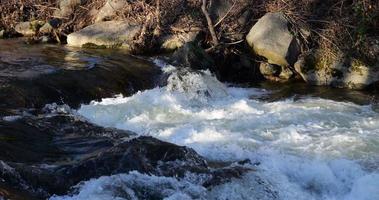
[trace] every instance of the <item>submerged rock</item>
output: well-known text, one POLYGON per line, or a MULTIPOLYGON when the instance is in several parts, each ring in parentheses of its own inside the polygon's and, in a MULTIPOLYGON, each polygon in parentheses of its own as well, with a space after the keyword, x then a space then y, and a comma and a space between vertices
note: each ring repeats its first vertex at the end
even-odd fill
POLYGON ((266 15, 259 19, 257 23, 253 26, 246 38, 247 42, 253 49, 256 54, 265 57, 269 63, 274 64, 281 66, 292 66, 296 62, 298 57, 300 53, 300 45, 299 43, 289 29, 289 22, 286 18, 283 13, 267 13, 266 15))
POLYGON ((204 158, 199 155, 192 149, 165 142, 149 137, 129 138, 135 134, 131 132, 102 128, 79 119, 69 114, 56 113, 51 111, 44 114, 25 116, 14 121, 5 122, 0 121, 3 130, 10 129, 4 135, 14 139, 4 143, 9 145, 2 145, 2 150, 9 153, 0 154, 0 177, 7 186, 8 193, 7 197, 12 196, 12 191, 20 191, 29 197, 46 198, 54 194, 63 195, 68 193, 70 188, 80 182, 95 178, 134 171, 157 176, 182 178, 190 174, 202 177, 202 182, 198 183, 206 187, 210 187, 224 183, 231 179, 240 177, 251 169, 242 167, 210 168, 204 158), (22 155, 23 149, 28 154, 22 155))
POLYGON ((108 48, 123 48, 129 51, 133 50, 132 49, 131 44, 134 38, 141 30, 141 26, 129 23, 125 21, 107 21, 103 22, 99 22, 89 26, 77 32, 72 33, 67 36, 67 42, 69 46, 82 47, 87 44, 91 44, 99 46, 104 46, 108 48))

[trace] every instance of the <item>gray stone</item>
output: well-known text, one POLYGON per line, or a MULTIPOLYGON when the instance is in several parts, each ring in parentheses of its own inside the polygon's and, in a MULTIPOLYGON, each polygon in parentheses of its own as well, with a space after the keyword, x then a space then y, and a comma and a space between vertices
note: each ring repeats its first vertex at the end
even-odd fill
POLYGON ((169 52, 173 51, 182 47, 187 43, 195 41, 196 38, 199 33, 198 31, 196 32, 190 32, 177 34, 173 35, 169 35, 163 38, 162 41, 161 49, 164 51, 169 52))
POLYGON ((286 81, 292 78, 294 74, 288 67, 281 66, 273 64, 262 62, 259 67, 259 69, 262 75, 267 79, 273 81, 279 81, 281 82, 286 81))
POLYGON ((265 57, 269 63, 278 65, 283 66, 292 66, 296 62, 297 58, 300 53, 300 44, 292 34, 288 28, 289 27, 289 23, 284 14, 280 13, 267 13, 266 15, 259 19, 257 23, 253 26, 246 38, 248 43, 253 49, 256 54, 265 57))
POLYGON ((49 24, 51 23, 45 23, 39 30, 39 32, 44 34, 48 34, 52 32, 54 28, 49 24))
POLYGON ((60 0, 59 5, 59 10, 56 10, 54 13, 55 16, 58 17, 62 17, 62 18, 66 17, 70 15, 74 12, 74 8, 78 5, 82 4, 84 0, 60 0))
POLYGON ((68 45, 71 46, 81 47, 87 44, 91 44, 99 46, 104 46, 108 48, 119 48, 117 47, 124 48, 130 50, 130 44, 135 36, 140 32, 141 26, 137 25, 131 24, 125 21, 107 21, 103 22, 99 22, 89 26, 77 32, 72 33, 68 35, 67 40, 68 45))
POLYGON ((294 72, 290 69, 287 67, 283 67, 282 65, 281 69, 281 73, 280 71, 279 78, 282 80, 289 80, 294 76, 294 72))
POLYGON ((22 22, 18 23, 15 27, 15 31, 23 35, 24 36, 34 36, 38 30, 44 23, 43 21, 39 21, 35 20, 37 21, 27 22, 22 22))
POLYGON ((121 11, 124 6, 128 4, 127 0, 107 0, 104 6, 100 9, 95 17, 95 22, 103 21, 104 20, 116 16, 119 11, 121 11))

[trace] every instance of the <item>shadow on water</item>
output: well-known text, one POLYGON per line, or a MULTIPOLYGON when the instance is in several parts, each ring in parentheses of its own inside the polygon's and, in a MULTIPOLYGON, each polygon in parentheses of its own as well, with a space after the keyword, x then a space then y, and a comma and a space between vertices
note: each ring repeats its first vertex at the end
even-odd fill
POLYGON ((378 97, 373 92, 358 90, 352 90, 340 88, 333 88, 321 86, 312 86, 302 82, 296 82, 287 84, 283 84, 270 82, 263 82, 258 86, 264 89, 270 90, 270 93, 261 97, 258 97, 258 99, 271 102, 291 98, 295 100, 307 97, 315 97, 319 98, 328 99, 341 102, 352 102, 359 105, 364 105, 373 104, 375 105, 378 101, 378 97))
POLYGON ((86 50, 54 45, 27 45, 19 40, 0 40, 0 111, 3 111, 16 108, 40 108, 49 103, 64 103, 76 108, 82 103, 87 103, 92 100, 98 100, 105 97, 110 97, 117 94, 130 95, 138 91, 155 87, 157 78, 161 71, 152 63, 144 59, 140 59, 126 54, 119 50, 86 50))

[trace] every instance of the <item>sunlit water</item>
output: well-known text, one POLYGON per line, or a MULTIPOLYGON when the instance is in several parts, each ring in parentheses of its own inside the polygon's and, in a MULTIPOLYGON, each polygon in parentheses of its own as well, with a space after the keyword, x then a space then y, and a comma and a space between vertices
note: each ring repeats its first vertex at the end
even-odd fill
POLYGON ((269 184, 271 189, 277 192, 278 199, 319 199, 354 200, 358 199, 373 200, 379 199, 379 113, 373 111, 371 107, 317 98, 306 97, 295 100, 289 99, 273 102, 259 101, 258 98, 270 92, 261 89, 228 87, 218 81, 207 72, 201 73, 193 73, 186 71, 179 71, 166 66, 166 73, 170 73, 167 86, 141 92, 129 97, 118 96, 82 106, 77 112, 94 123, 107 127, 115 127, 120 129, 131 130, 141 135, 148 135, 180 145, 189 146, 210 161, 235 161, 247 159, 261 163, 257 167, 257 171, 247 174, 241 179, 207 190, 193 181, 143 175, 138 173, 122 174, 91 180, 79 186, 80 192, 73 196, 53 197, 57 199, 121 199, 116 191, 123 190, 132 200, 135 195, 135 184, 145 185, 146 190, 158 190, 168 199, 269 199, 274 197, 260 196, 261 192, 255 182, 257 176, 269 184))

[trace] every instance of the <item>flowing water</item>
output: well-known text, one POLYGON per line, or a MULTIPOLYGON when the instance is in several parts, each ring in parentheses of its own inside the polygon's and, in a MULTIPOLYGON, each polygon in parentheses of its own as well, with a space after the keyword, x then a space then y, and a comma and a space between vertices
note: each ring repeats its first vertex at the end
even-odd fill
POLYGON ((78 113, 93 123, 103 126, 134 131, 140 135, 148 135, 177 144, 191 147, 210 161, 230 162, 248 159, 256 163, 256 171, 246 174, 243 178, 206 190, 192 181, 149 176, 136 173, 122 174, 90 180, 79 186, 80 192, 75 196, 55 197, 55 199, 117 199, 115 193, 104 188, 118 187, 133 194, 133 184, 139 182, 149 190, 163 190, 168 199, 266 199, 338 199, 354 200, 358 199, 373 200, 379 199, 379 113, 375 112, 371 105, 359 105, 348 102, 339 102, 315 97, 305 96, 298 98, 288 98, 272 102, 260 100, 264 95, 269 95, 272 91, 262 89, 233 87, 222 84, 208 72, 194 72, 177 70, 171 66, 167 66, 162 69, 170 74, 167 86, 139 92, 129 97, 119 96, 81 106, 78 113), (266 181, 270 188, 278 192, 275 197, 260 197, 256 184, 258 178, 266 181))
MULTIPOLYGON (((149 198, 178 200, 187 199, 273 199, 290 200, 294 199, 357 200, 379 200, 379 113, 376 105, 363 93, 326 88, 319 90, 311 87, 289 86, 300 90, 280 89, 276 86, 249 88, 230 85, 219 82, 210 72, 178 69, 155 59, 167 79, 167 85, 137 92, 131 96, 117 96, 83 104, 77 110, 55 104, 46 105, 43 114, 22 108, 20 112, 16 109, 6 110, 13 101, 20 101, 19 106, 25 101, 67 103, 73 105, 86 99, 100 99, 113 93, 127 90, 126 95, 134 93, 134 88, 152 88, 156 77, 152 77, 149 84, 142 83, 156 72, 148 61, 129 57, 119 52, 103 52, 62 48, 53 45, 29 47, 10 41, 2 41, 0 49, 0 100, 8 103, 0 102, 0 117, 0 141, 0 200, 3 190, 2 186, 8 175, 16 176, 14 167, 20 166, 29 169, 49 170, 61 164, 80 162, 87 156, 93 156, 117 143, 129 140, 130 135, 118 130, 91 126, 85 120, 103 127, 132 131, 140 136, 150 136, 179 145, 191 147, 208 161, 209 166, 242 166, 253 170, 225 183, 207 188, 202 185, 207 177, 197 174, 188 173, 183 177, 170 177, 156 176, 135 171, 96 178, 80 183, 62 195, 51 195, 52 200, 87 199, 96 200, 149 198), (57 113, 69 113, 70 120, 54 118, 57 113), (59 101, 59 95, 48 95, 52 91, 59 91, 66 99, 59 101), (12 93, 12 87, 18 88, 19 96, 12 93), (40 79, 53 81, 35 81, 40 79)), ((4 185, 17 186, 17 182, 4 185)))

